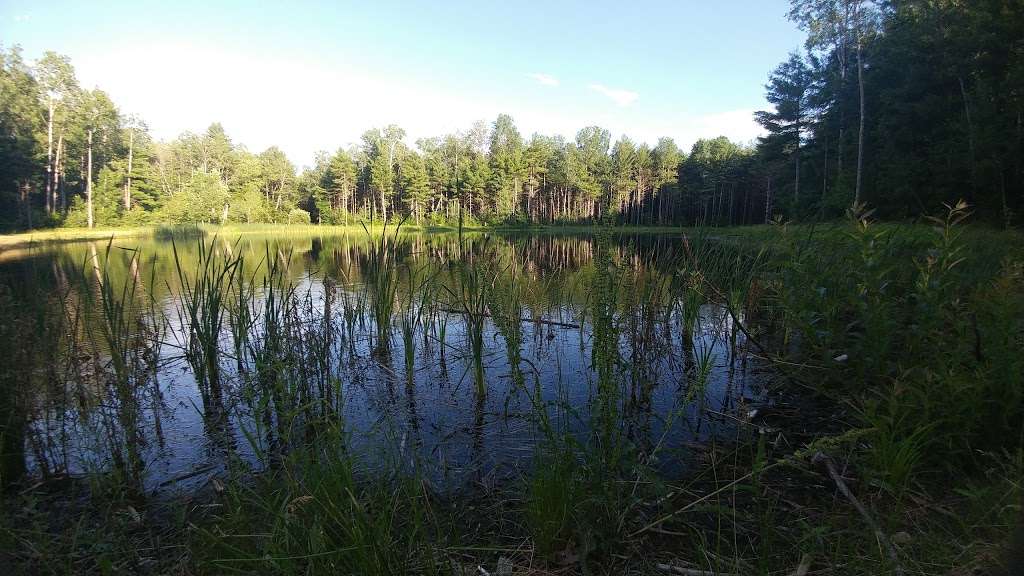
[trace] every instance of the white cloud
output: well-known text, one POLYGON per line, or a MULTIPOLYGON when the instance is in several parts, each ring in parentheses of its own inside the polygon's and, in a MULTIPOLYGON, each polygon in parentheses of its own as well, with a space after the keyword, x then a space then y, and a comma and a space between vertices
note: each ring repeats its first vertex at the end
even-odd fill
POLYGON ((31 19, 31 15, 26 13, 27 14, 15 15, 13 18, 14 21, 19 23, 28 21, 31 19))
POLYGON ((590 89, 602 94, 611 100, 617 105, 621 107, 629 106, 639 98, 639 94, 630 90, 610 88, 601 84, 594 83, 589 86, 590 89))
POLYGON ((533 79, 540 84, 547 86, 559 86, 559 80, 555 77, 547 74, 541 73, 532 73, 527 75, 529 77, 533 79))
POLYGON ((306 61, 284 54, 256 49, 232 49, 223 46, 153 41, 136 45, 132 51, 109 49, 76 56, 75 63, 83 86, 98 86, 108 91, 124 113, 136 113, 145 119, 156 139, 172 139, 185 130, 203 132, 212 121, 220 121, 233 140, 256 152, 278 144, 298 166, 311 163, 315 150, 332 150, 358 141, 363 130, 395 123, 407 131, 407 142, 469 128, 476 119, 490 122, 500 113, 511 114, 524 137, 535 132, 551 135, 560 134, 571 140, 580 128, 596 124, 610 130, 614 137, 624 134, 653 146, 659 136, 671 136, 686 150, 698 138, 724 135, 735 141, 750 141, 762 132, 752 117, 753 108, 683 112, 675 108, 628 107, 638 95, 621 89, 626 94, 607 97, 624 108, 603 105, 602 101, 583 102, 567 93, 562 100, 553 94, 534 99, 522 98, 513 85, 489 97, 404 77, 391 77, 370 73, 351 60, 339 58, 324 62, 306 61), (307 84, 315 77, 317 89, 296 91, 293 86, 307 84))
POLYGON ((711 138, 723 135, 735 142, 748 143, 753 141, 764 134, 764 129, 754 119, 754 109, 738 109, 726 111, 710 113, 686 119, 683 124, 693 140, 701 138, 711 138))
POLYGON ((622 119, 608 124, 614 135, 625 134, 637 141, 645 142, 652 146, 656 144, 658 137, 672 137, 679 146, 688 153, 693 144, 700 139, 707 139, 723 136, 736 143, 749 144, 764 134, 764 130, 753 118, 754 109, 750 108, 737 109, 690 114, 670 114, 653 118, 622 119))
POLYGON ((356 142, 364 130, 393 123, 405 128, 410 145, 417 139, 468 128, 474 119, 492 120, 500 111, 516 112, 511 103, 479 99, 401 78, 388 78, 369 74, 348 61, 314 62, 258 50, 244 50, 193 43, 155 43, 137 45, 132 51, 101 51, 76 58, 75 63, 83 86, 98 86, 107 91, 124 113, 136 113, 146 120, 155 138, 172 139, 184 131, 203 132, 212 121, 221 122, 231 139, 255 152, 277 144, 298 165, 310 163, 316 150, 330 150, 356 142), (308 83, 316 78, 317 90, 297 91, 292 87, 308 83), (131 75, 117 73, 118 65, 134 71, 131 75))

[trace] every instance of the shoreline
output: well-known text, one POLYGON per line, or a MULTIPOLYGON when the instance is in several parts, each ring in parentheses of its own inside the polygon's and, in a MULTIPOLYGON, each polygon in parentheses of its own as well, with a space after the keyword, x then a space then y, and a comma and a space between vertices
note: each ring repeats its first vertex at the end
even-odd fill
MULTIPOLYGON (((223 226, 198 224, 194 225, 151 225, 127 228, 64 228, 42 229, 0 235, 0 252, 18 248, 116 238, 151 237, 161 233, 184 229, 198 228, 208 235, 217 234, 241 235, 264 234, 340 235, 366 232, 362 225, 277 224, 231 224, 223 226)), ((604 227, 600 225, 532 225, 528 226, 465 226, 462 231, 476 233, 504 233, 559 234, 592 233, 604 227)), ((670 226, 613 226, 612 230, 618 233, 667 234, 677 233, 693 228, 670 226)), ((456 234, 460 229, 456 226, 428 225, 424 227, 405 223, 401 229, 403 233, 429 233, 456 234)), ((365 228, 376 231, 385 230, 384 226, 376 224, 365 228)), ((385 229, 394 231, 394 226, 389 226, 385 229)))

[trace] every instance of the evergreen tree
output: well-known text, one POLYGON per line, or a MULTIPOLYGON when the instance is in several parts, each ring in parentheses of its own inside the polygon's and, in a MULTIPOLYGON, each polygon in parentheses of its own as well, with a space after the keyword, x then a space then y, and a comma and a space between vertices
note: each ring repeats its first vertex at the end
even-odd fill
POLYGON ((637 183, 637 152, 636 147, 628 137, 622 136, 614 145, 611 152, 611 170, 609 188, 609 201, 607 209, 609 214, 618 215, 624 211, 630 195, 635 190, 637 183))
POLYGON ((522 139, 510 116, 502 114, 495 121, 491 131, 489 151, 490 177, 490 187, 494 200, 494 214, 500 219, 507 219, 516 213, 518 205, 518 198, 524 176, 523 151, 522 139))
POLYGON ((771 74, 767 86, 766 100, 775 107, 775 111, 760 111, 755 113, 756 120, 768 132, 767 136, 760 138, 759 142, 761 153, 767 158, 777 158, 790 162, 793 168, 792 187, 794 208, 800 205, 801 161, 801 151, 805 133, 810 117, 809 102, 814 80, 811 69, 798 54, 793 53, 785 63, 779 65, 771 74))
POLYGON ((401 167, 403 194, 403 199, 416 224, 420 223, 431 195, 430 183, 423 158, 415 153, 409 153, 404 158, 401 167))

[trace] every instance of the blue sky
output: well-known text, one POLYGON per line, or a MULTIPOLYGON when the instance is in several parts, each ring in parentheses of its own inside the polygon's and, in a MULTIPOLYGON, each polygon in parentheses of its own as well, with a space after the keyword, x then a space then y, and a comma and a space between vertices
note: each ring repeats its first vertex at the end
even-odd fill
POLYGON ((276 143, 298 164, 308 164, 314 151, 355 143, 365 129, 395 122, 407 130, 409 141, 469 127, 475 119, 491 121, 501 111, 512 115, 525 137, 534 132, 572 136, 583 126, 595 124, 652 144, 659 136, 670 136, 687 148, 696 138, 723 135, 746 142, 759 133, 750 113, 765 106, 763 89, 769 70, 802 45, 803 36, 785 17, 788 0, 613 2, 508 1, 400 2, 194 2, 113 1, 92 3, 27 0, 5 0, 0 8, 0 43, 21 45, 28 60, 37 58, 47 49, 70 55, 84 86, 105 88, 125 112, 141 115, 157 138, 171 138, 186 130, 198 131, 219 120, 233 138, 256 152, 276 143))

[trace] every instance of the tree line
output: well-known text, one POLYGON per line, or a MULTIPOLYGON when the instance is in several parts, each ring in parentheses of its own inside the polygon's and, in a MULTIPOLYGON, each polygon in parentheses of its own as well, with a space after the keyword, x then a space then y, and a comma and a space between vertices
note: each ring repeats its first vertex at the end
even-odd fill
POLYGON ((853 204, 866 203, 888 218, 912 217, 963 197, 991 220, 1016 223, 1024 202, 1022 115, 1024 108, 1024 15, 1017 0, 793 0, 789 17, 807 32, 807 45, 770 72, 765 92, 772 109, 754 114, 767 135, 748 145, 720 138, 698 140, 687 152, 665 137, 650 147, 596 126, 582 128, 573 139, 540 134, 524 137, 507 114, 452 134, 408 142, 404 130, 393 125, 366 131, 358 143, 331 153, 321 152, 300 172, 276 146, 256 154, 233 142, 218 123, 201 134, 186 133, 169 142, 155 141, 141 119, 121 113, 103 90, 80 88, 69 58, 49 52, 30 66, 15 46, 0 53, 0 221, 7 229, 53 225, 106 226, 166 222, 312 222, 340 224, 407 217, 419 223, 590 223, 598 221, 639 225, 722 225, 835 218, 853 204))
POLYGON ((891 219, 912 217, 964 199, 984 218, 1009 225, 1019 223, 1024 202, 1024 7, 1018 0, 792 0, 789 17, 807 33, 805 54, 793 54, 771 72, 766 90, 774 109, 755 114, 768 135, 757 144, 780 211, 794 218, 834 217, 853 203, 864 203, 891 219))
POLYGON ((25 63, 16 47, 0 54, 0 80, 6 99, 0 114, 5 137, 0 152, 5 159, 0 200, 9 228, 60 224, 91 227, 159 222, 317 222, 335 224, 409 217, 417 222, 450 223, 460 219, 486 223, 533 222, 592 222, 613 211, 636 223, 670 223, 678 220, 679 200, 677 173, 684 156, 671 139, 661 139, 654 148, 621 137, 612 147, 609 131, 596 127, 583 128, 574 141, 537 134, 525 140, 508 115, 501 115, 492 123, 476 122, 468 131, 417 140, 411 147, 402 128, 392 125, 366 131, 358 144, 329 153, 317 152, 311 166, 299 172, 280 149, 273 147, 256 154, 233 142, 217 122, 201 134, 186 133, 169 142, 154 141, 143 121, 121 114, 104 91, 80 89, 69 59, 48 51, 33 67, 25 63))

